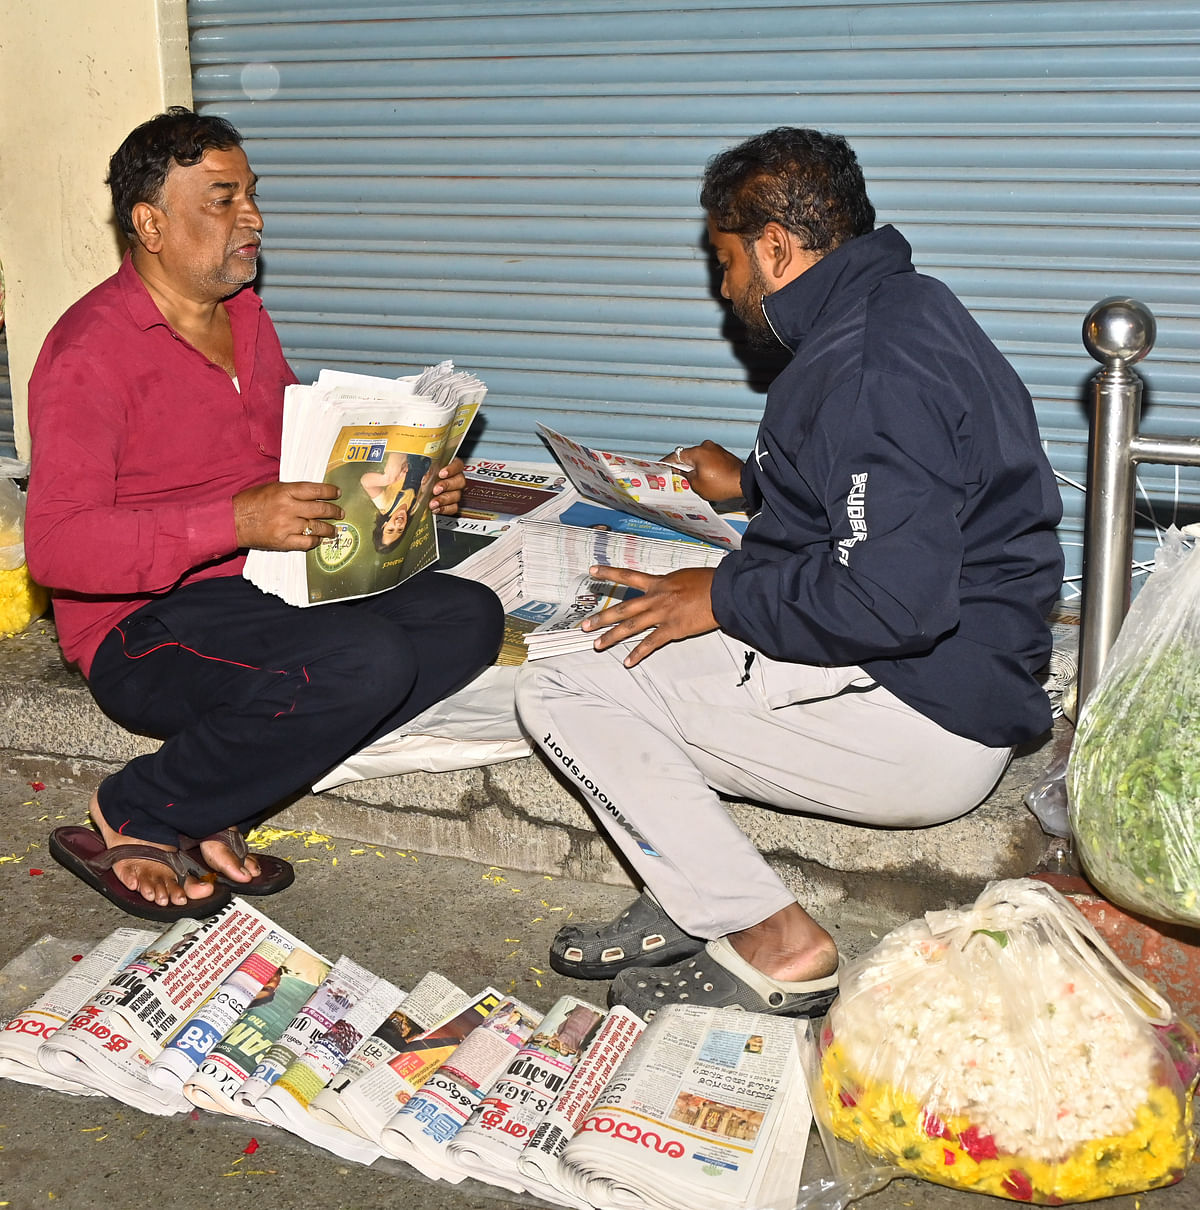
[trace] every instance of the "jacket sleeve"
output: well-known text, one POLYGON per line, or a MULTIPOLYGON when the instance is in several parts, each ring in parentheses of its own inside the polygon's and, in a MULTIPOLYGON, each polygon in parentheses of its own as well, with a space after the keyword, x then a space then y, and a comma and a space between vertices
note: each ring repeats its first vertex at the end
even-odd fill
POLYGON ((802 482, 797 452, 770 448, 772 484, 763 488, 763 509, 752 522, 742 549, 726 556, 715 571, 712 609, 722 629, 773 658, 820 665, 849 665, 924 652, 957 625, 964 546, 958 519, 965 495, 953 425, 912 383, 894 375, 866 375, 825 400, 820 413, 827 420, 806 437, 803 456, 806 508, 796 509, 784 484, 802 482), (824 512, 818 526, 812 516, 824 512))
POLYGON ((80 350, 70 347, 52 352, 45 348, 30 380, 29 409, 33 457, 26 511, 25 551, 31 575, 44 586, 89 595, 143 594, 169 589, 191 568, 234 552, 236 543, 231 500, 211 500, 195 503, 169 500, 146 507, 121 503, 117 477, 123 434, 127 421, 127 392, 80 350))

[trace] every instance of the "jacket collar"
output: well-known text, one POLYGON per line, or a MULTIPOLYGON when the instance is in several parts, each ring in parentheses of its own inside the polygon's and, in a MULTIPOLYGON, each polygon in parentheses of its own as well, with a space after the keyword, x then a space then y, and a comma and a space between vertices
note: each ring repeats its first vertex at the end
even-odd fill
POLYGON ((892 225, 886 225, 867 234, 851 240, 832 251, 794 280, 762 301, 764 313, 779 342, 795 352, 834 298, 839 309, 865 296, 883 277, 900 272, 912 272, 911 245, 892 225))

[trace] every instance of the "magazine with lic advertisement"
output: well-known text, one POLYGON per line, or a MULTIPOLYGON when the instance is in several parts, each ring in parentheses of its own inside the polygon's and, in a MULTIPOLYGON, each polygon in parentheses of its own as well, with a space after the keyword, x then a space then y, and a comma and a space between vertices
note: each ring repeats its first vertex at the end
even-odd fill
POLYGON ((392 379, 322 370, 312 386, 290 385, 285 393, 280 480, 334 483, 341 491, 337 502, 346 516, 332 524, 337 532, 310 551, 249 551, 243 575, 258 587, 300 607, 356 598, 388 590, 438 561, 437 528, 429 508, 438 471, 454 457, 487 391, 482 381, 443 362, 416 376, 392 379))

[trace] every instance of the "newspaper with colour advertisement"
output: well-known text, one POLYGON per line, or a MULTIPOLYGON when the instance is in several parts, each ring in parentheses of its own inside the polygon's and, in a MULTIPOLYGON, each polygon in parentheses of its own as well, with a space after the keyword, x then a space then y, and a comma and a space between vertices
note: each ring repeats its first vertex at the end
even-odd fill
POLYGON ((570 1192, 592 1205, 681 1210, 795 1205, 812 1117, 799 1057, 798 1033, 807 1024, 764 1014, 677 1004, 666 1007, 654 1017, 583 1122, 563 1154, 560 1171, 570 1192))
POLYGON ((569 995, 560 997, 473 1111, 471 1117, 448 1146, 450 1160, 470 1175, 518 1193, 530 1191, 518 1165, 524 1146, 564 1090, 575 1067, 604 1016, 603 1009, 569 995))
POLYGON ((158 931, 125 927, 116 930, 86 953, 78 963, 74 964, 46 991, 5 1023, 0 1034, 0 1076, 77 1095, 101 1095, 98 1089, 50 1074, 38 1062, 37 1053, 40 1046, 109 983, 116 974, 139 956, 159 935, 158 931))
POLYGON ((437 529, 428 507, 439 470, 453 458, 487 391, 483 383, 443 362, 416 376, 392 379, 322 370, 313 386, 290 385, 285 392, 280 480, 329 482, 342 489, 338 502, 346 516, 333 524, 337 532, 310 551, 249 551, 243 575, 258 587, 300 607, 360 597, 387 590, 438 561, 437 529))
POLYGON ((483 1022, 500 1002, 499 992, 489 987, 473 998, 442 979, 446 989, 435 997, 422 992, 423 979, 413 991, 422 998, 415 1004, 406 999, 352 1055, 345 1068, 314 1098, 310 1111, 314 1117, 337 1124, 379 1144, 385 1126, 460 1045, 483 1022), (426 1024, 433 1016, 435 1024, 426 1024))
POLYGON ((266 918, 237 897, 219 912, 202 920, 182 919, 166 930, 135 960, 121 970, 38 1049, 38 1062, 53 1074, 88 1085, 134 1107, 153 1114, 172 1115, 188 1108, 177 1090, 162 1089, 149 1080, 148 1067, 162 1051, 162 1039, 202 1003, 205 997, 257 942, 267 928, 266 918))
POLYGON ((437 516, 439 567, 490 585, 507 608, 519 587, 521 571, 521 538, 519 520, 530 517, 543 517, 556 512, 578 496, 556 463, 481 460, 465 465, 466 484, 456 516, 437 516))
POLYGON ((296 1013, 283 1032, 262 1056, 249 1077, 236 1092, 235 1099, 244 1109, 258 1112, 256 1102, 283 1074, 294 1060, 303 1054, 310 1040, 328 1028, 350 1007, 355 1004, 378 977, 345 955, 341 955, 324 977, 322 981, 296 1013))
POLYGON ((517 1051, 523 1046, 541 1020, 541 1015, 517 999, 509 997, 502 1000, 433 1073, 399 1111, 385 1125, 380 1140, 385 1152, 409 1164, 428 1177, 458 1183, 468 1175, 450 1159, 447 1147, 517 1051))
POLYGON ((263 1056, 279 1038, 297 1013, 326 977, 331 967, 330 961, 306 946, 297 946, 286 958, 275 979, 269 980, 254 997, 244 1011, 184 1085, 184 1095, 191 1104, 209 1111, 257 1121, 263 1120, 236 1101, 236 1094, 263 1056))
POLYGON ((310 1040, 303 1054, 291 1063, 283 1074, 256 1102, 255 1107, 267 1120, 349 1161, 369 1164, 384 1154, 379 1146, 356 1133, 313 1116, 309 1111, 312 1101, 343 1067, 364 1036, 370 1036, 406 996, 402 990, 385 978, 377 978, 356 1003, 350 1006, 334 1024, 310 1040))
POLYGON ((537 427, 580 494, 614 509, 632 514, 726 550, 739 549, 741 537, 740 531, 693 491, 683 468, 664 461, 655 461, 611 453, 586 446, 539 423, 537 427))
POLYGON ((643 1020, 622 1006, 616 1006, 609 1011, 572 1073, 563 1091, 527 1140, 518 1160, 518 1168, 527 1190, 544 1200, 585 1208, 587 1204, 569 1193, 559 1169, 562 1155, 584 1119, 645 1028, 643 1020))
POLYGON ((254 949, 222 982, 195 1014, 188 1018, 165 1043, 163 1051, 150 1065, 147 1075, 157 1086, 182 1092, 182 1088, 264 987, 274 984, 282 967, 299 942, 284 930, 272 925, 254 949))

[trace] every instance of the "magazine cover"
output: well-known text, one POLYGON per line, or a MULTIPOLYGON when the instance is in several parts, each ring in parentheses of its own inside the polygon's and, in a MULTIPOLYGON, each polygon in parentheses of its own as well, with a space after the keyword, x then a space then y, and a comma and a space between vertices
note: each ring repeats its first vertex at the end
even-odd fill
POLYGON ((342 427, 333 447, 323 480, 340 487, 344 520, 334 523, 338 536, 324 541, 306 555, 307 596, 310 603, 369 595, 392 587, 437 561, 437 535, 429 506, 435 475, 441 464, 434 460, 445 446, 444 433, 393 425, 342 427))

